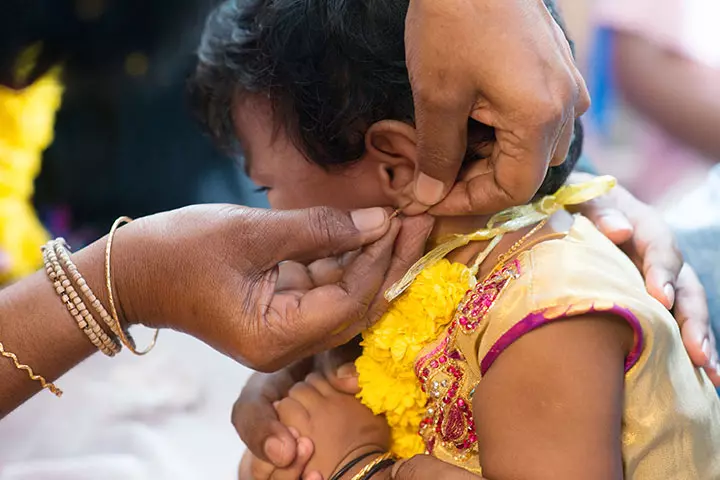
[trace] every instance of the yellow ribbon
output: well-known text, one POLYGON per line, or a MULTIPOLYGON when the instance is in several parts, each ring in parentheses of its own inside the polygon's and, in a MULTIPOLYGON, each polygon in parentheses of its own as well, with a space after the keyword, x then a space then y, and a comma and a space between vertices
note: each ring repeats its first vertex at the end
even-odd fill
POLYGON ((565 207, 584 203, 608 193, 616 184, 616 178, 609 176, 601 176, 580 184, 562 186, 554 195, 549 195, 531 204, 510 208, 497 213, 489 220, 486 228, 469 234, 452 235, 451 239, 437 246, 415 263, 402 278, 385 292, 386 301, 391 302, 398 297, 410 286, 421 271, 435 264, 453 251, 474 241, 484 241, 491 240, 490 244, 480 255, 475 264, 479 265, 498 243, 504 234, 516 231, 537 224, 565 207))

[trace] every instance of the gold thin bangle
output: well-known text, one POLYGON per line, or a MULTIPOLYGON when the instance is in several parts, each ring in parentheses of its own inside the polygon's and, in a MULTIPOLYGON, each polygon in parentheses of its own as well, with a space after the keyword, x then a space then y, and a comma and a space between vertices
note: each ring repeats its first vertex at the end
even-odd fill
POLYGON ((16 368, 27 372, 28 376, 31 380, 37 381, 41 384, 43 389, 48 389, 59 398, 63 395, 63 391, 57 387, 51 382, 47 382, 43 376, 35 374, 32 369, 32 368, 27 365, 20 363, 17 357, 14 353, 6 351, 1 341, 0 344, 0 355, 1 355, 12 360, 16 368))
POLYGON ((105 274, 106 286, 108 297, 108 304, 112 318, 115 324, 121 342, 134 354, 140 356, 148 353, 155 347, 159 333, 159 329, 155 330, 154 336, 150 344, 145 350, 139 351, 136 348, 135 343, 131 336, 123 330, 114 301, 111 277, 111 255, 113 239, 117 230, 122 224, 132 222, 131 218, 123 216, 115 220, 109 232, 106 245, 105 260, 105 274))
POLYGON ((391 452, 388 452, 376 458, 365 466, 362 470, 352 477, 352 480, 360 480, 364 478, 375 466, 384 461, 395 457, 391 452))

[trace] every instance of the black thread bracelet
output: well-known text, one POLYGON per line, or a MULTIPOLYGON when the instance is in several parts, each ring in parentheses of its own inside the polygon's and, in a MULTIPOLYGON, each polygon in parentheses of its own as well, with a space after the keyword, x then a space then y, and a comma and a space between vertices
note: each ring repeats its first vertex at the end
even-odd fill
POLYGON ((354 467, 363 460, 372 455, 385 453, 381 450, 375 450, 366 453, 350 461, 331 477, 330 480, 339 480, 346 474, 354 467))
POLYGON ((367 473, 361 480, 370 480, 374 475, 387 468, 395 464, 396 460, 392 458, 388 458, 378 463, 370 469, 367 473))

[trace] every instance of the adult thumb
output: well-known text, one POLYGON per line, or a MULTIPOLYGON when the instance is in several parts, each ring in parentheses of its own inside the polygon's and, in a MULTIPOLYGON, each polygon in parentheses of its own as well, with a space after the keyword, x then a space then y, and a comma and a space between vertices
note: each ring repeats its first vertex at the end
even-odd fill
POLYGON ((271 213, 271 218, 265 224, 265 229, 274 229, 274 232, 267 232, 268 235, 280 239, 273 253, 277 262, 288 260, 304 262, 338 255, 358 249, 379 239, 387 232, 391 222, 387 211, 380 207, 356 210, 349 212, 327 207, 317 207, 301 210, 280 212, 276 211, 271 213))
POLYGON ((418 168, 415 181, 415 196, 418 201, 428 207, 436 205, 442 200, 455 182, 463 161, 467 145, 467 126, 471 102, 439 102, 433 98, 427 99, 417 94, 414 98, 415 107, 418 155, 418 168))

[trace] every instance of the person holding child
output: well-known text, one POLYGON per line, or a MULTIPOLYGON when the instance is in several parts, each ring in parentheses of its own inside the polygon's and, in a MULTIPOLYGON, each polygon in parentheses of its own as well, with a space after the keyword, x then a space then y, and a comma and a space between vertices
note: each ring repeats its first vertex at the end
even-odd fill
MULTIPOLYGON (((356 210, 352 216, 327 207, 298 212, 267 212, 226 206, 197 207, 152 216, 112 232, 113 235, 71 256, 60 241, 47 247, 49 268, 0 292, 0 307, 5 319, 0 335, 7 345, 21 345, 27 356, 51 381, 95 350, 82 331, 70 322, 71 305, 63 305, 45 277, 56 278, 63 266, 71 267, 72 278, 81 273, 80 296, 93 287, 100 305, 110 305, 110 291, 120 307, 114 324, 119 333, 129 324, 142 322, 151 327, 180 328, 256 369, 272 370, 341 343, 387 307, 379 294, 417 260, 432 225, 427 217, 392 220, 383 209, 356 210), (360 254, 339 255, 307 266, 282 260, 304 260, 352 252, 365 245, 360 254), (112 276, 108 268, 110 239, 114 237, 112 276)), ((392 194, 395 201, 414 198, 412 205, 403 205, 406 214, 428 210, 435 214, 491 212, 529 200, 542 182, 550 162, 561 171, 572 137, 573 119, 588 107, 584 84, 572 62, 567 42, 540 1, 495 2, 490 0, 476 4, 459 0, 445 2, 414 0, 406 11, 399 12, 407 26, 408 65, 415 96, 408 100, 405 77, 396 87, 406 107, 413 102, 416 125, 409 131, 407 122, 387 122, 374 130, 374 148, 385 159, 403 160, 384 172, 393 177, 394 193, 372 187, 363 192, 366 202, 376 203, 378 193, 392 194), (499 44, 472 42, 473 47, 450 59, 470 39, 491 38, 511 31, 518 34, 499 44), (416 135, 416 168, 409 169, 408 139, 416 135), (510 65, 523 65, 521 76, 510 65)), ((703 311, 702 288, 681 261, 662 225, 626 206, 613 207, 610 202, 593 210, 601 223, 623 211, 636 220, 635 232, 629 227, 609 229, 641 248, 635 260, 645 266, 648 283, 668 309, 677 297, 678 319, 696 364, 710 368, 714 366, 710 353, 700 352, 703 340, 712 340, 703 311)), ((4 363, 0 413, 5 414, 40 389, 40 382, 29 382, 10 360, 4 363)), ((296 174, 308 173, 306 186, 335 197, 340 188, 329 181, 313 184, 311 175, 298 164, 296 174)), ((229 97, 218 95, 217 112, 227 111, 229 97)), ((59 59, 41 55, 40 67, 54 64, 59 59)), ((477 222, 478 217, 453 220, 459 224, 477 222)), ((224 114, 216 127, 230 126, 224 114)), ((346 145, 358 152, 358 138, 346 145)), ((402 38, 396 38, 395 48, 404 49, 402 38)), ((263 127, 257 141, 267 140, 263 127)), ((312 22, 305 25, 310 33, 316 30, 312 22)), ((287 206, 299 200, 285 197, 287 206)))
MULTIPOLYGON (((550 158, 565 155, 573 118, 587 109, 587 90, 548 14, 533 1, 487 2, 483 9, 456 0, 439 9, 437 3, 417 0, 406 18, 416 31, 407 38, 412 51, 418 112, 426 112, 420 131, 433 132, 423 137, 424 175, 418 172, 417 189, 426 209, 446 196, 458 172, 465 136, 457 135, 471 108, 504 133, 508 148, 497 150, 498 167, 517 160, 527 166, 520 171, 498 169, 492 192, 481 187, 489 176, 458 185, 439 208, 460 202, 460 209, 477 209, 494 202, 504 205, 523 201, 538 184, 550 158), (504 62, 490 62, 469 76, 465 62, 449 63, 436 40, 447 35, 446 22, 457 23, 455 43, 474 32, 460 11, 491 19, 498 28, 503 21, 526 33, 525 38, 507 44, 507 55, 537 63, 525 78, 515 80, 520 88, 508 91, 501 80, 509 76, 504 62), (523 11, 525 23, 518 23, 514 14, 523 11), (438 87, 443 89, 442 99, 437 96, 438 87)), ((366 317, 371 310, 380 311, 383 302, 373 302, 370 309, 366 296, 383 282, 390 260, 397 267, 408 262, 416 239, 405 233, 405 247, 398 247, 392 257, 392 242, 400 228, 378 209, 353 216, 327 209, 276 215, 222 206, 196 207, 149 217, 119 230, 116 258, 139 258, 147 253, 151 263, 160 259, 165 276, 156 277, 147 270, 114 268, 116 279, 105 279, 128 287, 121 287, 119 323, 142 321, 151 326, 166 326, 186 331, 254 368, 271 369, 309 353, 313 342, 276 342, 286 335, 298 340, 289 330, 273 334, 272 347, 237 339, 254 326, 257 312, 251 307, 264 296, 253 290, 264 273, 272 277, 278 262, 295 258, 316 258, 375 242, 370 257, 376 262, 363 283, 364 291, 339 292, 350 310, 331 319, 309 306, 305 320, 311 320, 322 337, 338 327, 366 317), (176 296, 184 283, 166 280, 184 277, 189 270, 199 274, 222 271, 215 262, 221 260, 233 265, 242 264, 242 270, 227 270, 223 282, 237 290, 212 306, 217 289, 204 290, 212 295, 176 296), (209 236, 205 245, 215 254, 200 258, 171 255, 178 243, 169 238, 159 239, 158 230, 176 239, 196 239, 202 234, 209 236), (291 248, 280 240, 289 227, 306 233, 305 242, 291 248), (278 246, 273 252, 253 253, 256 237, 235 238, 246 230, 259 230, 264 247, 278 246), (149 304, 151 312, 135 314, 131 305, 149 304), (278 243, 268 242, 268 236, 279 235, 278 243), (238 248, 232 255, 226 249, 230 244, 238 248)), ((66 317, 74 311, 58 308, 47 280, 37 273, 1 291, 0 298, 4 318, 18 319, 4 322, 0 335, 7 362, 1 363, 4 388, 0 409, 3 415, 14 408, 52 380, 95 351, 72 322, 53 322, 50 329, 46 320, 66 317), (44 374, 43 382, 26 382, 23 361, 44 374)), ((29 87, 64 61, 69 53, 42 13, 22 2, 10 2, 9 12, 0 44, 0 84, 18 91, 29 87), (38 46, 36 59, 18 76, 17 59, 29 46, 38 46), (32 25, 16 19, 34 18, 32 25)), ((97 243, 77 253, 77 263, 96 293, 111 289, 102 289, 102 246, 97 243)), ((94 335, 118 347, 118 338, 100 323, 94 335)), ((670 283, 678 275, 671 259, 666 270, 670 283)), ((353 263, 341 265, 346 274, 354 269, 353 263)), ((108 306, 103 292, 95 299, 108 306)), ((217 277, 206 285, 222 281, 217 277)))
MULTIPOLYGON (((364 332, 357 360, 359 398, 342 391, 316 372, 295 383, 292 378, 308 367, 301 364, 266 382, 262 394, 273 399, 278 421, 297 439, 297 453, 283 469, 247 456, 240 473, 243 478, 470 478, 658 478, 703 479, 720 477, 720 404, 709 375, 694 366, 682 346, 680 331, 667 309, 647 292, 634 264, 584 217, 570 214, 577 206, 610 192, 615 180, 605 177, 563 187, 581 154, 582 128, 577 121, 567 157, 554 160, 531 204, 480 215, 448 216, 435 209, 436 221, 424 256, 385 295, 391 306, 385 316, 364 332)), ((266 192, 273 208, 287 209, 326 205, 344 209, 391 205, 404 215, 412 216, 425 209, 414 188, 419 169, 418 135, 403 41, 408 2, 252 2, 225 2, 210 19, 194 84, 207 102, 201 110, 210 129, 225 145, 238 140, 249 176, 266 192), (227 112, 214 107, 215 102, 233 105, 227 112), (304 22, 323 28, 307 29, 304 22)), ((472 118, 466 124, 467 146, 459 179, 490 172, 498 132, 472 118)), ((283 453, 268 440, 260 454, 283 453)), ((557 15, 551 0, 546 2, 550 12, 557 15)))

